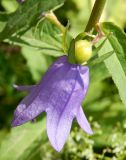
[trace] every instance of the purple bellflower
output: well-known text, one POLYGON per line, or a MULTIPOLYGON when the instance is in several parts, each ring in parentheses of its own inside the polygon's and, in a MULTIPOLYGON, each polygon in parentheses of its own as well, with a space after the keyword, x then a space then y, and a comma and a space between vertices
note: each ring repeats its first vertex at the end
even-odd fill
POLYGON ((69 135, 73 119, 74 119, 75 117, 81 128, 89 134, 93 133, 87 120, 81 106, 82 101, 86 94, 88 88, 89 80, 89 70, 87 66, 83 66, 75 64, 70 64, 67 60, 67 56, 62 56, 51 66, 39 84, 31 86, 14 86, 19 90, 24 91, 28 91, 29 93, 20 103, 17 108, 14 114, 14 117, 12 122, 12 126, 15 127, 32 120, 40 114, 40 113, 45 112, 47 113, 47 131, 48 137, 51 143, 55 150, 60 151, 64 145, 69 135))

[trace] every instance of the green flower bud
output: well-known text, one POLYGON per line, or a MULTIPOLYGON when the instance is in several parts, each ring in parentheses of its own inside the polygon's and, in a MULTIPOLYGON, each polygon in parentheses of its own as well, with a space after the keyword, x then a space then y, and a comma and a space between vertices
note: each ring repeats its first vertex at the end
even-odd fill
POLYGON ((81 64, 87 61, 91 58, 92 54, 92 43, 86 40, 78 40, 80 41, 76 41, 75 44, 75 55, 76 61, 80 64, 81 64))

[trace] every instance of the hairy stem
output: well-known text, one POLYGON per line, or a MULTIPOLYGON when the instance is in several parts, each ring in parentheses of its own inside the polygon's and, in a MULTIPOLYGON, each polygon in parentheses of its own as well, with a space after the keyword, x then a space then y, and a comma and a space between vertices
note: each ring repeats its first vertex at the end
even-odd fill
POLYGON ((96 0, 94 6, 92 10, 91 15, 89 19, 88 23, 86 27, 85 32, 88 32, 98 23, 104 8, 105 4, 107 0, 96 0))

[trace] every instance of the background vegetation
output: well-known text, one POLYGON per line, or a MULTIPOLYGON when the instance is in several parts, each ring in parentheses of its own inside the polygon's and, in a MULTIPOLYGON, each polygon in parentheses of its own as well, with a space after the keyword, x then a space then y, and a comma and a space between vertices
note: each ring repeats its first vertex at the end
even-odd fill
MULTIPOLYGON (((90 122, 94 132, 94 136, 89 136, 82 131, 78 126, 76 122, 74 122, 70 136, 68 141, 61 153, 58 153, 51 147, 46 135, 45 124, 45 119, 43 115, 39 117, 36 123, 28 123, 22 126, 12 129, 10 126, 14 110, 19 102, 25 95, 25 93, 21 93, 14 90, 13 84, 34 84, 39 81, 50 65, 56 58, 53 52, 57 55, 60 55, 61 47, 58 42, 53 41, 59 31, 55 26, 55 25, 45 20, 45 22, 39 24, 36 32, 41 28, 43 29, 42 35, 39 38, 40 42, 35 40, 29 41, 29 36, 34 29, 34 28, 28 30, 23 38, 26 42, 30 44, 29 46, 25 45, 24 42, 14 43, 17 39, 13 38, 11 42, 5 41, 0 43, 0 160, 83 160, 93 160, 97 159, 102 160, 126 160, 126 108, 122 103, 116 87, 108 71, 103 62, 98 68, 96 65, 96 70, 91 70, 91 80, 90 87, 83 105, 85 112, 90 122), (37 46, 41 46, 40 50, 36 50, 32 46, 33 44, 37 46), (47 50, 45 49, 46 45, 51 48, 47 50), (51 49, 52 41, 54 43, 51 49), (55 51, 51 51, 53 48, 55 51)), ((66 25, 69 19, 70 25, 69 29, 71 36, 75 36, 79 33, 83 31, 87 23, 91 10, 93 4, 93 0, 67 0, 64 6, 55 11, 55 13, 62 24, 66 25)), ((112 0, 107 2, 101 21, 111 21, 126 31, 126 0, 112 0)), ((2 31, 5 25, 9 15, 17 9, 19 4, 14 0, 0 0, 0 31, 2 31)), ((36 34, 36 38, 41 35, 36 34)), ((6 35, 10 35, 9 31, 6 35)), ((17 21, 14 18, 13 21, 17 21)))

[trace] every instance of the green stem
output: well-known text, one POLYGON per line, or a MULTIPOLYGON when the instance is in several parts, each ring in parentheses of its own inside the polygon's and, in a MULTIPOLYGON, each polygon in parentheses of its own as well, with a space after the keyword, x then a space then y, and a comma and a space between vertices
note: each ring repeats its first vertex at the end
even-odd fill
POLYGON ((98 23, 104 8, 106 1, 107 0, 96 0, 94 6, 90 17, 88 23, 86 27, 85 32, 88 32, 98 23))

